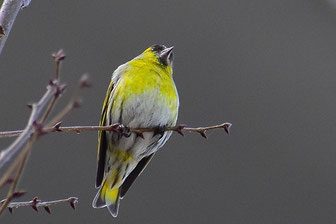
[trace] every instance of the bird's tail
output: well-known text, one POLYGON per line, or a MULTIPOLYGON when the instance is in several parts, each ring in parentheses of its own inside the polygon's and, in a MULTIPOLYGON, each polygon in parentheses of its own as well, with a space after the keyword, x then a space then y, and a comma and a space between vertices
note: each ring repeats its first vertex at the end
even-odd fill
POLYGON ((93 201, 92 206, 95 208, 100 208, 107 207, 109 211, 113 217, 116 217, 118 213, 120 198, 120 189, 119 187, 111 188, 111 184, 107 181, 105 180, 104 182, 97 193, 93 201))

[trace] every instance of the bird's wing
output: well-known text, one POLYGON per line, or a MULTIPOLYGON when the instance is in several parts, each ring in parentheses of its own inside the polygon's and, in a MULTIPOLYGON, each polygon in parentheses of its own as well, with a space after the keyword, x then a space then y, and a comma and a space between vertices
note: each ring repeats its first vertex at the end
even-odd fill
POLYGON ((123 183, 121 187, 120 197, 123 198, 130 187, 134 182, 135 180, 142 172, 146 167, 151 160, 155 154, 156 153, 152 153, 152 154, 146 157, 145 157, 141 160, 140 161, 134 169, 127 177, 123 183))
MULTIPOLYGON (((97 154, 98 160, 97 170, 96 183, 96 188, 100 187, 104 177, 104 170, 105 164, 106 152, 108 147, 107 140, 106 131, 99 131, 98 134, 98 156, 97 154)), ((109 103, 108 102, 114 86, 113 82, 111 81, 108 88, 104 101, 102 110, 101 119, 99 124, 100 126, 104 126, 105 124, 107 112, 108 105, 109 103)))

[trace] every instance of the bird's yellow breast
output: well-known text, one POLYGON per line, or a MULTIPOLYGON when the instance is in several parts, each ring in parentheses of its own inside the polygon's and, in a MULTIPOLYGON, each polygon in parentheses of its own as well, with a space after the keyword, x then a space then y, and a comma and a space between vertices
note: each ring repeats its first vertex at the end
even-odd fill
MULTIPOLYGON (((120 79, 116 87, 115 92, 116 100, 121 102, 130 99, 134 96, 138 96, 149 92, 158 93, 154 97, 158 98, 158 100, 164 102, 173 111, 177 110, 178 104, 178 96, 177 92, 172 76, 172 72, 171 67, 167 68, 163 67, 158 64, 152 63, 148 63, 148 60, 137 59, 139 60, 133 60, 128 63, 128 65, 120 79)), ((117 101, 116 104, 120 104, 117 101)))

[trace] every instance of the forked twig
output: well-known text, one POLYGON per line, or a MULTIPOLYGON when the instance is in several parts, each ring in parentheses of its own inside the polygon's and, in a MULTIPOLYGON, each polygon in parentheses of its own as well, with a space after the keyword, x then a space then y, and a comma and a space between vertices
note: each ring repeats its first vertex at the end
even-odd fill
POLYGON ((59 69, 61 62, 65 57, 64 52, 61 50, 54 54, 53 54, 56 64, 56 79, 50 82, 44 95, 38 102, 31 105, 32 111, 27 126, 23 131, 19 133, 19 137, 6 149, 2 150, 0 153, 0 169, 4 169, 6 171, 1 172, 0 183, 0 188, 7 184, 11 185, 7 194, 6 198, 2 201, 0 209, 0 214, 9 206, 11 201, 15 196, 15 191, 27 159, 30 153, 32 146, 41 135, 45 134, 43 129, 50 126, 43 126, 47 118, 54 106, 56 101, 63 92, 66 87, 66 85, 59 83, 59 69))

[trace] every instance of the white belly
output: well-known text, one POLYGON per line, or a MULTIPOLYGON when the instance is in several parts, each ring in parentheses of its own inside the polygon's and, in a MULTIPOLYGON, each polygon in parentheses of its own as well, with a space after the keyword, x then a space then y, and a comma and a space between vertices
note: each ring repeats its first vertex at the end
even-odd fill
MULTIPOLYGON (((176 118, 177 111, 173 111, 169 106, 164 99, 160 98, 157 91, 153 90, 154 91, 149 91, 141 95, 133 96, 131 97, 121 105, 120 113, 112 114, 112 123, 120 123, 131 128, 138 128, 155 127, 167 125, 168 126, 175 125, 177 117, 176 118)), ((137 160, 141 159, 145 156, 149 155, 158 150, 167 141, 171 134, 171 132, 165 132, 164 136, 157 135, 153 137, 153 132, 144 132, 144 139, 133 133, 130 137, 126 138, 126 137, 119 138, 117 134, 113 133, 112 136, 112 148, 126 150, 130 151, 137 160)))

